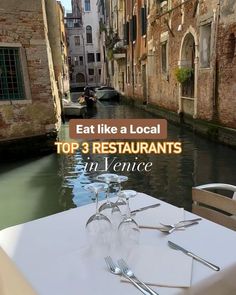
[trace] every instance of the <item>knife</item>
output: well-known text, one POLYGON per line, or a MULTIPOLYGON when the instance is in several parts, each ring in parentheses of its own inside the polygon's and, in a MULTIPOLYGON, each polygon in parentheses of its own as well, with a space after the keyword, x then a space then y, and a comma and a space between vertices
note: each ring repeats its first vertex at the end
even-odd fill
POLYGON ((131 211, 131 214, 143 211, 149 209, 154 208, 160 206, 160 203, 159 203, 152 205, 143 207, 135 210, 131 211))
POLYGON ((216 271, 219 271, 220 269, 221 268, 211 263, 200 257, 189 251, 174 243, 170 241, 168 241, 168 245, 172 248, 176 250, 180 250, 181 251, 185 254, 191 257, 207 266, 216 271))

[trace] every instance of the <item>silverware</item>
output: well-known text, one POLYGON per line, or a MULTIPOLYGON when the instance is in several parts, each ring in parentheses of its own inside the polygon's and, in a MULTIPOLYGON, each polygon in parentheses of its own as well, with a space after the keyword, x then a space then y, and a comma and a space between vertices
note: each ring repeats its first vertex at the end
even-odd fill
POLYGON ((161 227, 145 226, 139 225, 139 228, 147 229, 151 229, 160 230, 162 232, 170 234, 171 233, 175 230, 187 228, 194 225, 198 224, 198 222, 193 222, 185 225, 173 227, 164 227, 166 226, 161 227))
POLYGON ((134 279, 136 281, 140 284, 144 286, 144 288, 148 290, 149 292, 149 294, 154 295, 158 295, 158 293, 157 293, 148 286, 143 282, 137 278, 133 272, 126 263, 123 259, 119 259, 118 262, 118 264, 121 269, 123 273, 124 274, 128 277, 134 279))
POLYGON ((143 211, 149 209, 154 208, 160 206, 160 203, 158 203, 156 204, 147 206, 134 210, 131 211, 131 215, 132 214, 143 211))
POLYGON ((172 248, 176 250, 180 250, 181 251, 185 254, 191 257, 207 266, 216 271, 219 271, 220 269, 221 268, 209 262, 193 253, 172 242, 170 241, 168 241, 168 245, 172 248))
POLYGON ((200 221, 203 219, 201 218, 197 218, 195 219, 183 220, 178 222, 175 224, 167 224, 161 223, 163 226, 168 227, 174 227, 184 224, 182 225, 186 224, 200 221))
POLYGON ((126 278, 138 289, 144 294, 146 295, 150 295, 150 293, 146 290, 143 288, 131 278, 129 276, 122 272, 121 268, 120 268, 115 264, 110 256, 108 256, 104 258, 107 265, 108 269, 112 274, 117 275, 122 275, 126 278))

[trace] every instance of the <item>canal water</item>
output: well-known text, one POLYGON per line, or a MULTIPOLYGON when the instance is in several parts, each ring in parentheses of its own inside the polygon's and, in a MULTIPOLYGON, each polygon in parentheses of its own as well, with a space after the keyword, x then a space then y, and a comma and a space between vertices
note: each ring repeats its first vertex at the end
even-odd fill
MULTIPOLYGON (((103 161, 104 156, 98 155, 83 155, 79 152, 74 155, 52 155, 5 164, 0 164, 0 229, 17 224, 32 220, 93 202, 89 193, 84 190, 84 185, 93 181, 99 172, 83 172, 86 161, 103 161)), ((191 211, 191 188, 197 185, 214 182, 219 182, 236 184, 236 151, 225 146, 211 142, 185 129, 168 123, 168 141, 182 141, 183 153, 179 155, 112 155, 110 159, 116 157, 116 161, 127 161, 132 162, 137 161, 152 162, 153 164, 151 172, 124 172, 123 175, 127 175, 129 179, 124 185, 124 189, 134 189, 191 211)), ((151 114, 131 106, 120 103, 103 102, 98 104, 97 111, 89 115, 95 118, 155 118, 151 114)), ((61 141, 69 140, 68 121, 62 128, 60 136, 61 141)))

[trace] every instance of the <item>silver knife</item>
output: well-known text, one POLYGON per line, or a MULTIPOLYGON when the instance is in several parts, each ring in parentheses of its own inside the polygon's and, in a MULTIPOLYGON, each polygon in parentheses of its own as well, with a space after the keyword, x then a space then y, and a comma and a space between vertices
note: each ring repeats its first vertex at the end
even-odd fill
POLYGON ((143 211, 149 209, 154 208, 160 206, 160 203, 159 203, 152 205, 143 207, 135 210, 131 211, 131 214, 143 211))
POLYGON ((180 250, 181 251, 187 255, 202 263, 207 266, 216 271, 219 271, 220 269, 221 268, 211 263, 200 257, 189 251, 174 243, 170 241, 168 241, 168 245, 172 248, 176 250, 180 250))

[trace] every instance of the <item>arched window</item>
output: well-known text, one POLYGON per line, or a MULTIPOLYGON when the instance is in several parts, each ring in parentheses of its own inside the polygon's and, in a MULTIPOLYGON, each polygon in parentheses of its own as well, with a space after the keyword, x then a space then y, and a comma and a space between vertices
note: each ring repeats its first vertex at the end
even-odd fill
POLYGON ((92 27, 91 26, 87 26, 86 29, 86 37, 87 43, 92 43, 92 27))

